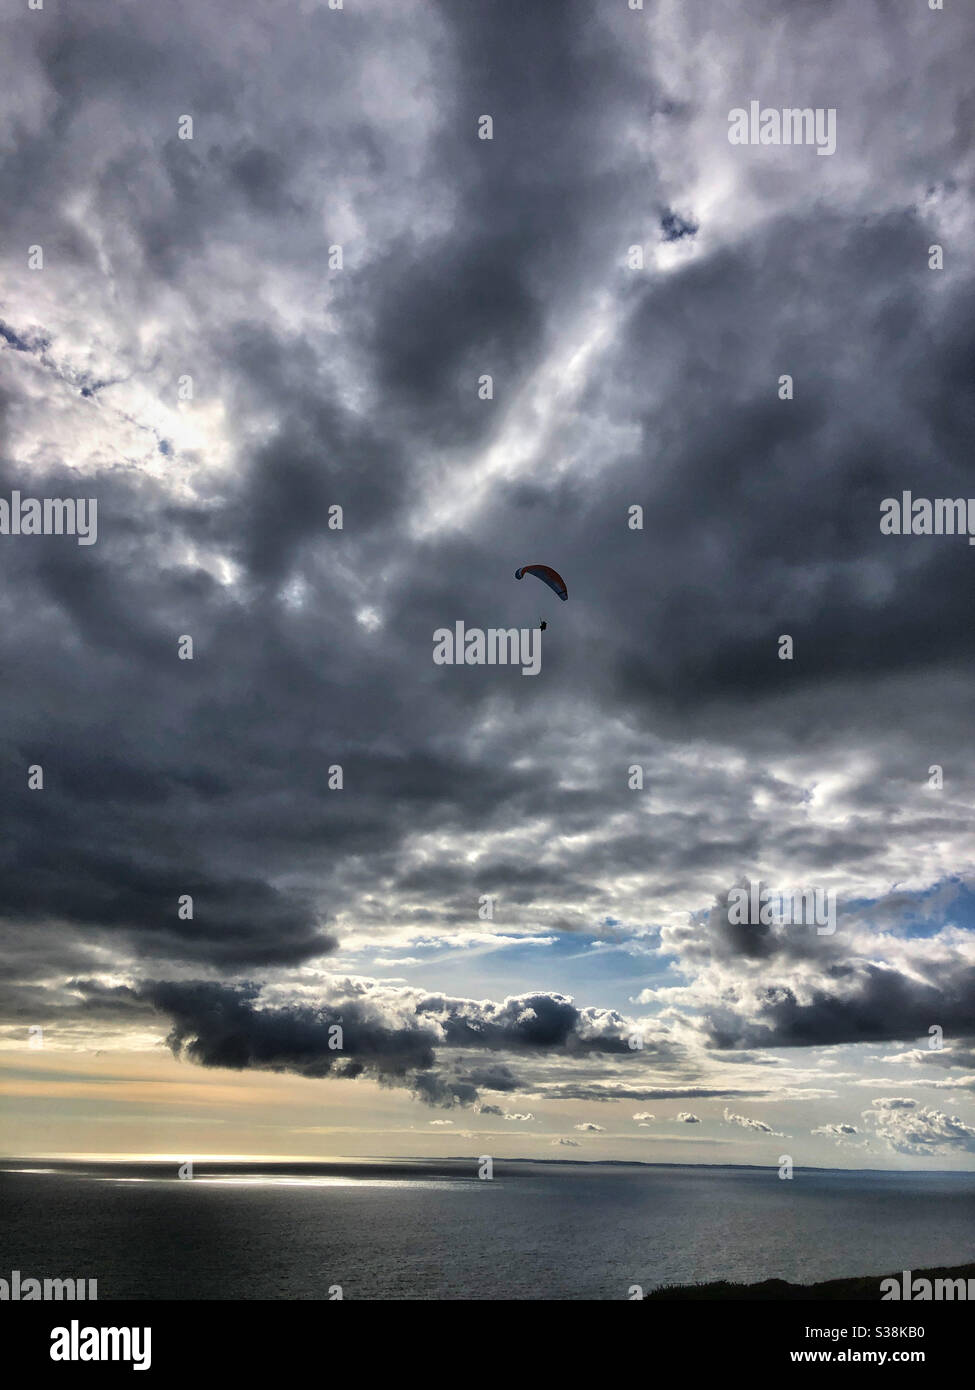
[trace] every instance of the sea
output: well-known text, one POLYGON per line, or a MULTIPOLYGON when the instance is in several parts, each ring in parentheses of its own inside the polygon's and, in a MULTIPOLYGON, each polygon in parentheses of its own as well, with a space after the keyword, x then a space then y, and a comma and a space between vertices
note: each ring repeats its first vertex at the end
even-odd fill
POLYGON ((583 1300, 626 1300, 665 1284, 779 1278, 800 1283, 975 1262, 975 1173, 795 1169, 792 1180, 780 1179, 776 1168, 497 1161, 491 1177, 479 1178, 476 1158, 444 1161, 374 1160, 318 1163, 202 1163, 181 1180, 175 1163, 46 1163, 42 1160, 0 1160, 0 1277, 96 1279, 98 1300, 583 1300))

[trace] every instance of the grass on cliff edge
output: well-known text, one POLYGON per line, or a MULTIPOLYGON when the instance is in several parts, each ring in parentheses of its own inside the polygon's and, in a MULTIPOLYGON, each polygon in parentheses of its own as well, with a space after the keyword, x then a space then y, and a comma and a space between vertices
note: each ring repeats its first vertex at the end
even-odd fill
MULTIPOLYGON (((648 1293, 645 1299, 655 1301, 696 1300, 706 1301, 725 1300, 824 1301, 832 1300, 881 1301, 881 1280, 893 1277, 902 1288, 902 1275, 899 1271, 893 1274, 831 1280, 807 1285, 790 1283, 779 1279, 771 1279, 752 1284, 719 1281, 710 1283, 666 1286, 648 1293)), ((912 1278, 932 1281, 939 1279, 975 1281, 975 1264, 953 1267, 910 1271, 912 1278)))

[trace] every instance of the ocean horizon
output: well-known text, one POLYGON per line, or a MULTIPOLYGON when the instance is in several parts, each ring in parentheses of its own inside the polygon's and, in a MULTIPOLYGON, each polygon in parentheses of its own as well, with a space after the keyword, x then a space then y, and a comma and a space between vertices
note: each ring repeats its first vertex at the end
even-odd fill
POLYGON ((975 1172, 795 1168, 792 1180, 781 1180, 775 1167, 568 1160, 495 1160, 492 1179, 479 1179, 477 1158, 298 1161, 194 1161, 192 1178, 179 1178, 174 1161, 16 1159, 2 1160, 0 1196, 5 1217, 1 1277, 95 1279, 98 1300, 469 1300, 625 1300, 667 1285, 725 1280, 752 1283, 773 1277, 799 1283, 971 1262, 975 1213, 975 1172))

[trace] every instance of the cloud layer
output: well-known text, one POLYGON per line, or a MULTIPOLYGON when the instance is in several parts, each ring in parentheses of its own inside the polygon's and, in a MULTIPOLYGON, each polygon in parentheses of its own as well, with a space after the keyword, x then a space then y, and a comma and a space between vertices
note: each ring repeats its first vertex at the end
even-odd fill
MULTIPOLYGON (((591 1101, 701 1098, 718 1125, 725 1101, 843 1090, 872 1072, 842 1050, 904 1044, 902 1073, 934 1084, 975 1057, 971 549, 962 538, 880 535, 879 504, 889 495, 972 496, 974 262, 970 236, 975 161, 967 64, 975 19, 964 7, 885 14, 851 0, 818 7, 712 6, 706 22, 680 4, 379 3, 340 11, 306 0, 280 25, 260 5, 116 3, 112 14, 51 8, 2 21, 14 82, 0 101, 4 235, 0 338, 0 496, 98 497, 99 541, 0 536, 3 680, 0 936, 11 969, 0 999, 10 1041, 34 1023, 94 1047, 102 1030, 155 1030, 191 1063, 390 1082, 435 1105, 474 1104, 484 1093, 545 1095, 583 1125, 591 1101), (537 679, 507 667, 434 667, 431 635, 440 625, 533 626, 548 618, 537 679), (837 108, 837 153, 728 144, 728 110, 749 102, 837 108), (836 935, 728 922, 728 890, 758 878, 780 890, 828 889, 840 904, 836 935), (571 600, 555 606, 514 568, 542 560, 566 575, 571 600), (567 941, 590 953, 570 988, 554 977, 567 941), (839 1054, 844 1080, 817 1085, 815 1057, 839 1054), (525 942, 550 943, 549 960, 517 956, 525 942), (930 245, 944 246, 945 270, 929 270, 930 245), (933 1025, 949 1046, 925 1050, 933 1025)), ((878 1133, 902 1154, 967 1141, 967 1119, 875 1106, 878 1133)), ((724 1120, 745 1140, 792 1130, 795 1113, 754 1120, 729 1109, 724 1120)))

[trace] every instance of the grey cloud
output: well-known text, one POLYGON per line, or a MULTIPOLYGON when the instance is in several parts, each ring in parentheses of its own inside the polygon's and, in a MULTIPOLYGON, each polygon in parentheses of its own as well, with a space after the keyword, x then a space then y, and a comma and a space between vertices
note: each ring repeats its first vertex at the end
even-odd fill
POLYGON ((618 1051, 622 1018, 605 1010, 579 1009, 563 996, 529 995, 499 1003, 425 996, 414 990, 335 981, 334 996, 325 1004, 271 1003, 263 999, 258 984, 225 985, 206 981, 147 981, 137 987, 135 995, 172 1019, 168 1042, 174 1054, 205 1066, 295 1072, 309 1077, 370 1075, 387 1084, 406 1085, 425 1103, 445 1107, 472 1105, 478 1099, 479 1087, 508 1088, 512 1076, 504 1065, 471 1071, 458 1061, 450 1072, 433 1069, 453 1049, 475 1047, 526 1054, 555 1052, 580 1054, 618 1051))
POLYGON ((757 1088, 711 1088, 698 1086, 668 1087, 649 1085, 639 1087, 579 1082, 574 1084, 557 1084, 547 1088, 547 1095, 551 1098, 567 1100, 604 1101, 629 1100, 641 1101, 686 1098, 754 1098, 768 1096, 768 1091, 757 1088))
POLYGON ((960 1118, 927 1108, 913 1099, 893 1097, 874 1100, 872 1107, 863 1112, 863 1119, 889 1151, 900 1153, 921 1155, 943 1153, 954 1151, 975 1152, 975 1129, 960 1118))
POLYGON ((828 1123, 812 1130, 811 1134, 835 1138, 838 1142, 846 1137, 855 1135, 859 1132, 855 1126, 844 1123, 828 1123))
POLYGON ((724 1122, 740 1127, 776 1137, 787 1137, 764 1122, 735 1113, 726 1107, 723 1113, 724 1122))
POLYGON ((925 1034, 932 1019, 943 1020, 943 1026, 963 1032, 971 1030, 975 997, 975 966, 953 962, 932 966, 932 980, 919 979, 892 966, 857 959, 845 964, 834 964, 827 969, 822 983, 815 984, 802 999, 791 985, 770 983, 756 992, 753 1018, 745 1018, 730 1009, 714 1011, 706 1026, 714 1046, 814 1046, 856 1042, 879 1042, 910 1038, 925 1034))

